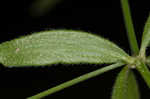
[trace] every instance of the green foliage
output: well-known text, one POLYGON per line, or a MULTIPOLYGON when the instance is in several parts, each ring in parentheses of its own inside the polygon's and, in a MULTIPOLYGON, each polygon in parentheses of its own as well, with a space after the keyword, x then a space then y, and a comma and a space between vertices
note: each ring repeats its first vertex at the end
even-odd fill
POLYGON ((133 72, 133 71, 130 70, 130 72, 128 76, 128 82, 127 87, 128 85, 127 89, 128 93, 127 92, 128 99, 140 99, 140 94, 137 81, 136 80, 135 76, 133 72))
POLYGON ((118 75, 113 89, 112 95, 112 99, 140 99, 138 86, 134 75, 133 73, 128 66, 125 66, 118 75))
POLYGON ((31 35, 23 37, 13 40, 5 42, 0 45, 0 62, 6 66, 15 66, 19 67, 26 66, 38 66, 54 64, 59 63, 67 63, 71 64, 84 63, 93 63, 97 64, 108 63, 113 63, 115 62, 124 60, 125 61, 129 59, 130 57, 121 49, 111 42, 95 35, 90 34, 85 32, 68 30, 51 30, 53 31, 48 31, 37 33, 35 33, 31 35))
POLYGON ((120 0, 121 2, 121 4, 123 15, 125 22, 126 29, 127 33, 130 46, 130 48, 132 52, 132 54, 133 54, 137 55, 139 51, 138 44, 136 38, 135 32, 132 20, 131 15, 130 9, 129 5, 128 0, 120 0))
POLYGON ((86 80, 90 78, 94 77, 103 73, 111 70, 121 66, 124 64, 122 63, 118 63, 114 64, 104 67, 92 72, 85 74, 74 79, 63 83, 59 85, 47 90, 40 93, 34 96, 27 98, 30 99, 35 99, 42 98, 48 95, 50 95, 54 93, 64 89, 70 86, 74 85, 78 83, 86 80))
POLYGON ((137 69, 142 76, 146 83, 149 88, 150 88, 150 72, 148 68, 145 64, 145 63, 138 61, 137 64, 137 69))
POLYGON ((146 59, 146 63, 149 67, 150 65, 150 57, 149 55, 146 59))
POLYGON ((135 78, 133 73, 131 69, 136 69, 142 76, 149 88, 150 88, 150 72, 146 64, 150 65, 150 56, 146 58, 146 49, 150 41, 150 15, 146 23, 143 34, 140 52, 138 47, 134 30, 132 21, 129 7, 128 0, 121 0, 122 8, 123 13, 127 30, 129 41, 133 56, 130 56, 126 53, 123 50, 113 43, 101 37, 99 37, 93 34, 81 31, 65 30, 57 30, 45 31, 37 33, 9 41, 0 44, 0 63, 7 67, 12 66, 16 67, 35 66, 42 66, 60 63, 69 64, 89 63, 96 64, 102 64, 106 63, 113 64, 108 66, 104 67, 92 72, 76 78, 59 85, 33 96, 28 99, 39 99, 73 85, 103 73, 121 66, 125 64, 125 66, 118 75, 114 87, 112 94, 112 99, 140 99, 139 89, 135 78))
POLYGON ((150 14, 145 25, 143 34, 142 39, 141 47, 140 54, 143 56, 145 56, 145 53, 146 49, 150 42, 150 14))

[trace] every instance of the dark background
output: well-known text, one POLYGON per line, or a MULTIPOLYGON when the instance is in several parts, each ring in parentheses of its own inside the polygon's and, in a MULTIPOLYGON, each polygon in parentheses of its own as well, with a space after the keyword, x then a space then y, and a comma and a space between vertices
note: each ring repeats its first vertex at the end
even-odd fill
MULTIPOLYGON (((34 17, 29 14, 29 8, 33 0, 4 0, 0 2, 1 7, 0 8, 0 42, 2 42, 13 39, 20 36, 30 34, 34 32, 45 30, 56 29, 65 29, 82 30, 94 33, 102 36, 112 41, 117 44, 122 48, 128 53, 131 53, 129 48, 122 16, 120 4, 120 0, 65 0, 61 3, 56 6, 52 11, 41 17, 34 17)), ((57 85, 74 78, 78 76, 97 69, 105 65, 72 65, 64 65, 60 64, 58 65, 54 65, 51 67, 43 67, 33 68, 35 67, 27 68, 4 68, 2 64, 0 67, 0 99, 23 99, 57 85)), ((111 94, 112 87, 118 72, 122 69, 120 68, 114 70, 81 83, 54 94, 45 99, 54 99, 59 98, 57 99, 63 98, 70 99, 74 98, 79 99, 83 99, 87 97, 93 99, 109 99, 111 94)), ((130 3, 132 11, 133 19, 139 42, 141 37, 143 29, 144 23, 148 16, 150 10, 150 6, 148 0, 130 0, 130 3)), ((139 85, 141 92, 141 99, 148 99, 150 96, 149 91, 150 91, 141 77, 135 70, 136 75, 139 85)))

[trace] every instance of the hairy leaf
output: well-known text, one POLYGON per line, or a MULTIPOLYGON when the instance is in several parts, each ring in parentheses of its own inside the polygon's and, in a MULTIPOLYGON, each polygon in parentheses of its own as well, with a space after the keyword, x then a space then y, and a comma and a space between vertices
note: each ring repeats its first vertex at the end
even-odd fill
POLYGON ((140 96, 138 86, 134 75, 132 71, 126 66, 126 68, 125 66, 119 74, 117 78, 114 86, 112 95, 112 99, 140 99, 140 96))
POLYGON ((150 41, 150 14, 145 25, 143 34, 142 39, 141 49, 141 53, 145 54, 146 47, 149 45, 150 41))
POLYGON ((111 42, 95 35, 90 34, 85 32, 68 30, 54 30, 50 31, 46 31, 37 33, 23 37, 13 40, 5 42, 1 44, 0 45, 0 62, 6 66, 37 66, 54 64, 59 63, 67 63, 71 64, 76 63, 93 63, 97 64, 106 63, 113 63, 120 60, 128 61, 130 57, 121 49, 111 42))

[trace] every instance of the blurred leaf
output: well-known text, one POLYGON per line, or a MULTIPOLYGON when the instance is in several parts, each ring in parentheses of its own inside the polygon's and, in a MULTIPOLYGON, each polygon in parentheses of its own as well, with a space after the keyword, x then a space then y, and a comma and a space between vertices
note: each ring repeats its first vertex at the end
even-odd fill
POLYGON ((146 63, 150 68, 150 57, 149 55, 146 59, 146 63))
POLYGON ((67 63, 71 64, 84 63, 92 63, 96 64, 107 63, 113 63, 117 61, 122 60, 126 61, 130 59, 130 56, 129 56, 121 49, 111 42, 95 35, 90 34, 85 32, 68 30, 53 30, 51 31, 46 31, 32 34, 32 35, 27 36, 13 40, 5 42, 1 44, 0 45, 0 62, 6 66, 37 66, 54 64, 59 63, 67 63))
POLYGON ((139 72, 145 81, 148 87, 150 88, 150 71, 146 65, 144 65, 146 64, 141 61, 138 61, 137 66, 136 67, 138 68, 136 68, 139 72))
POLYGON ((145 54, 146 48, 148 46, 150 42, 150 14, 145 25, 143 34, 142 38, 141 49, 141 53, 144 54, 145 54))
POLYGON ((112 99, 140 99, 140 96, 138 86, 134 75, 132 71, 126 66, 125 66, 118 75, 114 85, 112 96, 112 99))
POLYGON ((34 16, 42 16, 46 14, 53 9, 56 5, 62 1, 64 0, 35 0, 32 4, 29 10, 31 15, 34 16))

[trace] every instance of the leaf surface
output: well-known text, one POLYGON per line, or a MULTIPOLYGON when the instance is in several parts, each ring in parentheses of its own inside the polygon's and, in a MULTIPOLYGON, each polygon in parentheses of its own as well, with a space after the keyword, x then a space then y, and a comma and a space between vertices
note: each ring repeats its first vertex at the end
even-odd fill
POLYGON ((142 38, 141 51, 140 49, 141 53, 145 54, 146 48, 150 43, 150 14, 145 24, 144 30, 142 38))
POLYGON ((6 66, 37 66, 54 64, 59 63, 67 63, 71 64, 86 63, 103 64, 101 63, 113 63, 117 61, 124 60, 129 60, 130 56, 129 56, 121 49, 113 43, 101 37, 85 32, 68 30, 50 30, 52 31, 47 31, 36 33, 32 33, 34 34, 30 35, 13 40, 5 42, 1 44, 0 45, 0 62, 6 66))
POLYGON ((112 99, 140 99, 140 96, 138 86, 134 75, 132 71, 126 66, 127 67, 124 67, 118 75, 116 81, 114 85, 112 96, 112 99))
POLYGON ((139 60, 136 67, 138 68, 136 68, 139 72, 145 81, 148 87, 150 88, 150 71, 148 67, 144 62, 140 61, 139 60))

